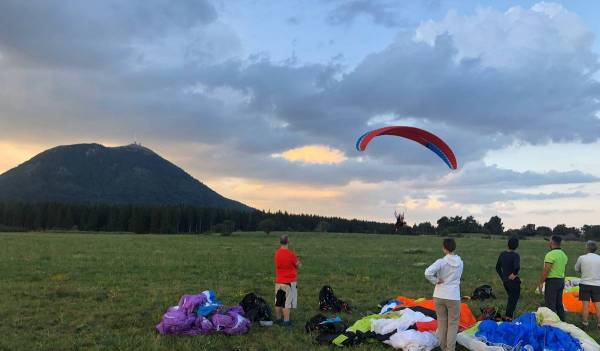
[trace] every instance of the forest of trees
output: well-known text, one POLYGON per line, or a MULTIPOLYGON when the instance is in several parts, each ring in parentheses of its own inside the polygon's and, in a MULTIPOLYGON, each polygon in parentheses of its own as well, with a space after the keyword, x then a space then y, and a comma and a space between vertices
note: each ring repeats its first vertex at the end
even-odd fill
MULTIPOLYGON (((0 231, 47 231, 51 230, 74 231, 154 233, 168 234, 217 232, 229 234, 233 231, 291 231, 304 232, 309 231, 346 233, 395 234, 394 224, 368 221, 281 212, 247 211, 197 207, 184 205, 177 206, 100 204, 28 203, 14 202, 10 203, 0 203, 0 231)), ((519 229, 505 229, 500 217, 494 216, 482 225, 473 216, 463 217, 459 216, 449 217, 443 216, 434 224, 425 222, 403 227, 397 234, 408 235, 445 235, 479 233, 502 235, 516 235, 522 237, 559 235, 573 239, 600 239, 600 225, 585 225, 581 228, 571 227, 561 224, 553 228, 528 224, 519 229)))
POLYGON ((294 215, 283 212, 248 211, 198 207, 183 205, 178 206, 164 205, 74 204, 54 203, 0 203, 0 226, 5 231, 16 231, 23 230, 34 231, 57 230, 150 233, 200 233, 214 231, 219 232, 232 230, 247 231, 313 231, 349 233, 393 233, 394 224, 311 215, 294 215))

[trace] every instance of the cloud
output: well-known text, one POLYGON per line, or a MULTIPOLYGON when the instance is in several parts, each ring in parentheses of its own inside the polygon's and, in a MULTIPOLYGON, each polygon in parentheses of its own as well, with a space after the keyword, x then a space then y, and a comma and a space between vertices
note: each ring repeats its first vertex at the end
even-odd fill
POLYGON ((294 162, 301 162, 311 164, 338 164, 347 160, 347 157, 340 150, 329 148, 331 147, 320 145, 308 145, 297 148, 287 150, 279 154, 273 154, 272 157, 280 157, 286 160, 294 162))
MULTIPOLYGON (((428 40, 417 38, 427 25, 412 33, 400 33, 396 40, 384 50, 368 56, 352 70, 342 74, 339 67, 323 64, 294 66, 266 61, 244 64, 229 63, 199 75, 199 79, 209 85, 228 86, 248 92, 253 98, 246 108, 256 113, 269 114, 285 123, 290 133, 302 133, 310 142, 327 144, 350 153, 354 139, 365 131, 367 122, 376 116, 393 115, 395 121, 428 128, 440 135, 454 148, 461 163, 479 160, 489 151, 503 148, 517 141, 534 144, 571 141, 592 142, 599 139, 600 121, 596 115, 600 109, 600 84, 590 77, 598 71, 597 57, 592 50, 590 32, 576 29, 583 26, 579 19, 564 9, 557 15, 551 16, 538 10, 514 8, 504 13, 492 10, 480 11, 470 17, 449 17, 434 25, 443 29, 432 30, 428 40), (464 38, 476 37, 483 43, 494 42, 504 27, 514 28, 510 41, 501 41, 500 50, 490 45, 480 45, 477 52, 463 47, 464 38), (450 24, 466 27, 454 33, 450 24), (483 22, 498 30, 482 30, 483 22), (523 51, 521 44, 527 48, 527 55, 518 60, 523 51), (542 41, 545 37, 566 39, 542 41), (267 79, 277 75, 277 80, 267 79)), ((413 157, 413 151, 393 154, 396 163, 435 165, 426 157, 413 157)), ((370 151, 370 156, 390 159, 391 150, 397 150, 391 140, 370 151)))
POLYGON ((113 0, 92 3, 73 0, 62 1, 58 4, 43 1, 27 2, 8 0, 0 3, 0 21, 3 25, 3 29, 0 33, 0 49, 12 62, 28 63, 34 67, 47 66, 57 66, 69 69, 75 67, 96 68, 121 63, 125 60, 130 63, 136 52, 133 48, 141 43, 155 40, 168 34, 185 32, 195 26, 214 22, 217 16, 215 9, 208 1, 179 1, 175 3, 164 0, 137 0, 125 2, 113 0))
POLYGON ((578 170, 561 172, 557 171, 539 172, 528 171, 520 172, 512 170, 499 168, 497 165, 486 166, 480 163, 469 165, 464 169, 459 172, 448 175, 441 182, 445 188, 460 187, 466 187, 473 188, 495 184, 500 187, 521 187, 540 186, 554 184, 568 184, 591 183, 600 182, 600 177, 584 173, 578 170))
POLYGON ((351 24, 358 16, 366 16, 371 18, 376 23, 388 27, 393 27, 399 24, 397 9, 394 2, 383 1, 379 0, 352 0, 348 1, 340 1, 329 13, 327 17, 327 22, 333 25, 351 24))
POLYGON ((512 191, 492 190, 484 190, 480 189, 475 192, 472 190, 453 190, 446 192, 446 195, 442 197, 446 201, 463 204, 491 204, 497 202, 532 200, 538 201, 543 200, 551 200, 573 198, 585 198, 589 196, 589 194, 582 192, 563 192, 541 193, 529 193, 512 191))

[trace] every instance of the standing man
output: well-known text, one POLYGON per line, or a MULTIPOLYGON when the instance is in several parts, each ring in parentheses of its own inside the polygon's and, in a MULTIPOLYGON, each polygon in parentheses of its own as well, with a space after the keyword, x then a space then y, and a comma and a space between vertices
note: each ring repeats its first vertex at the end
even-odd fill
POLYGON ((441 351, 455 351, 456 339, 460 315, 460 281, 462 274, 464 264, 460 257, 455 254, 456 242, 451 238, 448 239, 444 239, 442 247, 444 257, 437 260, 425 270, 425 276, 428 281, 435 285, 433 296, 437 317, 438 325, 437 334, 440 344, 441 351))
POLYGON ((544 283, 545 283, 544 295, 546 307, 557 313, 561 321, 565 321, 565 313, 562 298, 564 287, 565 269, 568 262, 568 257, 561 248, 562 237, 553 234, 549 242, 550 250, 546 255, 544 261, 544 267, 538 284, 538 288, 541 293, 544 283))
POLYGON ((521 282, 519 276, 518 276, 520 268, 520 257, 516 250, 518 248, 519 242, 518 237, 513 237, 508 240, 508 250, 501 253, 497 261, 496 270, 502 281, 505 289, 508 295, 508 300, 506 310, 505 320, 509 321, 513 319, 515 309, 520 296, 521 286, 521 282))
POLYGON ((289 241, 287 234, 280 237, 281 246, 275 253, 274 258, 276 278, 275 281, 275 313, 276 323, 285 326, 291 326, 290 315, 290 309, 297 307, 297 272, 301 264, 294 252, 288 249, 289 241))
POLYGON ((575 268, 576 271, 581 273, 581 281, 579 285, 579 300, 583 302, 582 317, 582 323, 584 327, 588 328, 589 306, 590 299, 595 304, 596 312, 596 320, 598 328, 600 328, 600 255, 596 254, 597 246, 594 241, 588 241, 586 244, 586 248, 587 254, 579 257, 576 263, 575 268))

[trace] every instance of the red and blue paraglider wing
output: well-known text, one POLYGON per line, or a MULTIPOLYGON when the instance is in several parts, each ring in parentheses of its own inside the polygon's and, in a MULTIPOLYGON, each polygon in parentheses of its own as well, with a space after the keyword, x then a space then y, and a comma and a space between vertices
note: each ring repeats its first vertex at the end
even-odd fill
POLYGON ((383 135, 399 136, 418 142, 434 152, 447 164, 450 169, 457 169, 457 160, 451 148, 441 139, 435 135, 419 128, 403 126, 393 126, 382 128, 368 132, 363 135, 357 140, 356 147, 358 151, 364 151, 369 143, 376 137, 383 135))

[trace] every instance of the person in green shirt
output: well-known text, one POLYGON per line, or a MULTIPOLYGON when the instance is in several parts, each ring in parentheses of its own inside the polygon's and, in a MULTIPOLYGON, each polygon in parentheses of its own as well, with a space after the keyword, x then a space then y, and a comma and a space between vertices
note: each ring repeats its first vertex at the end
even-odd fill
POLYGON ((568 257, 561 248, 562 237, 553 235, 549 241, 550 251, 545 255, 544 262, 544 267, 538 284, 538 288, 540 292, 544 290, 545 305, 559 316, 561 321, 565 321, 565 313, 562 300, 565 281, 565 269, 568 262, 568 257))

